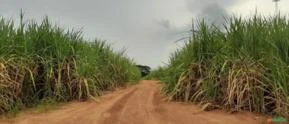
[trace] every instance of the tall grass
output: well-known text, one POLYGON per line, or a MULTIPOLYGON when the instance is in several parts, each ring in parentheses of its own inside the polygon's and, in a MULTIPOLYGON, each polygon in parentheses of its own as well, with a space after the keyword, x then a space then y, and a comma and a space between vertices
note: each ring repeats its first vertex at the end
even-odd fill
POLYGON ((92 41, 87 41, 82 38, 81 32, 71 31, 67 31, 51 23, 47 17, 40 23, 30 21, 24 22, 22 13, 21 16, 21 21, 19 26, 15 26, 13 21, 2 18, 0 20, 0 114, 4 112, 11 111, 33 106, 46 100, 49 101, 64 102, 72 100, 85 100, 89 98, 100 94, 105 90, 109 90, 120 86, 124 86, 126 83, 138 80, 140 76, 138 69, 134 64, 133 61, 125 56, 124 52, 114 52, 111 47, 104 42, 99 40, 92 41))
POLYGON ((286 17, 277 16, 273 17, 267 17, 255 16, 248 19, 244 19, 240 17, 234 17, 227 19, 225 24, 221 27, 206 24, 203 20, 193 26, 191 39, 186 43, 184 47, 178 50, 171 55, 168 65, 153 73, 155 78, 161 79, 165 84, 164 92, 170 95, 172 99, 198 103, 202 104, 206 109, 221 108, 233 111, 238 111, 245 110, 269 114, 277 114, 289 117, 289 34, 289 22, 286 17))

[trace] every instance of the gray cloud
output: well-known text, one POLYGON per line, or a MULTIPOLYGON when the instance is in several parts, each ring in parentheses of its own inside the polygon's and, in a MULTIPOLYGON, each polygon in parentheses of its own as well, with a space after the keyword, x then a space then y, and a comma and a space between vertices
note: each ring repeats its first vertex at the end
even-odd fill
POLYGON ((160 28, 164 28, 166 30, 170 30, 172 27, 171 22, 168 20, 160 20, 162 21, 158 21, 158 24, 162 27, 160 28))
POLYGON ((217 4, 215 3, 207 5, 204 9, 203 9, 199 15, 200 17, 205 19, 208 23, 212 23, 218 25, 220 25, 224 23, 224 18, 228 16, 228 14, 226 10, 217 4))
POLYGON ((158 24, 159 28, 158 26, 159 35, 160 35, 165 38, 165 39, 169 41, 172 40, 170 41, 175 41, 183 38, 188 36, 190 28, 190 25, 184 25, 177 27, 179 26, 174 25, 171 21, 167 20, 160 20, 162 21, 158 21, 158 24))
MULTIPOLYGON (((203 19, 208 23, 213 23, 216 25, 220 25, 224 23, 224 18, 228 16, 227 9, 227 8, 232 6, 238 3, 241 0, 187 0, 186 3, 188 10, 192 15, 191 16, 192 18, 203 19)), ((180 26, 177 26, 169 20, 168 19, 164 19, 160 21, 158 21, 158 24, 160 28, 160 35, 161 35, 167 39, 174 39, 176 40, 181 39, 189 36, 190 34, 187 32, 190 30, 190 26, 191 26, 189 22, 191 20, 188 20, 188 24, 180 26)))
POLYGON ((177 45, 174 41, 182 38, 188 35, 186 32, 190 29, 191 18, 198 16, 206 16, 213 19, 210 20, 220 20, 221 15, 226 14, 226 8, 235 5, 237 0, 155 0, 1 0, 0 9, 0 15, 10 18, 11 17, 17 19, 21 8, 24 10, 26 19, 34 19, 37 21, 41 20, 46 15, 48 15, 50 19, 63 27, 71 29, 72 28, 81 29, 82 27, 85 38, 93 39, 94 38, 104 39, 116 49, 114 50, 121 50, 124 46, 127 50, 127 56, 134 58, 137 63, 149 65, 155 67, 168 60, 169 55, 173 52, 177 45))
POLYGON ((221 7, 219 8, 225 8, 233 5, 240 1, 241 0, 188 0, 187 3, 189 4, 187 4, 190 11, 194 12, 198 12, 203 10, 203 9, 208 7, 209 6, 213 4, 217 4, 217 5, 221 7))
POLYGON ((224 23, 224 17, 228 16, 227 10, 226 10, 227 8, 232 6, 240 1, 241 0, 188 0, 187 2, 188 8, 192 13, 196 14, 199 19, 205 18, 204 19, 209 23, 213 23, 217 25, 224 23))

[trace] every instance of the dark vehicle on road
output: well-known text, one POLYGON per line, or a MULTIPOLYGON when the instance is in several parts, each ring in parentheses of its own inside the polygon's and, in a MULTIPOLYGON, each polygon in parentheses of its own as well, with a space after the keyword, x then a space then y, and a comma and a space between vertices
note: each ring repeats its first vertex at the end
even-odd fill
POLYGON ((141 65, 136 65, 140 70, 141 74, 143 77, 149 74, 151 69, 149 66, 141 65))

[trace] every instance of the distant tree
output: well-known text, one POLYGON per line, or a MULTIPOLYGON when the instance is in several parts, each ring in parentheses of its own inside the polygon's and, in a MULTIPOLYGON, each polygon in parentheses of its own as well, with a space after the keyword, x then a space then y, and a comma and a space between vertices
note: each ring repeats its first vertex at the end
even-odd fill
POLYGON ((151 70, 152 69, 148 66, 144 65, 136 65, 139 69, 141 73, 142 76, 145 76, 149 74, 151 70))

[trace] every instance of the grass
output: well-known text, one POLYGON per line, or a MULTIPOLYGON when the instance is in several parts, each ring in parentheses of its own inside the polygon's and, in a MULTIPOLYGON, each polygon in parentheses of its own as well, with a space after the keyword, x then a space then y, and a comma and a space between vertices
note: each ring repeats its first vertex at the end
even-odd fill
POLYGON ((137 81, 140 77, 140 73, 132 60, 127 57, 124 52, 114 52, 111 47, 101 40, 88 41, 82 38, 81 32, 71 30, 67 31, 51 23, 47 17, 40 23, 24 19, 21 13, 19 26, 15 26, 15 24, 12 20, 8 20, 4 18, 0 18, 0 114, 12 111, 16 111, 24 108, 36 106, 44 101, 65 102, 73 100, 79 100, 83 101, 95 96, 101 95, 103 91, 126 85, 127 82, 132 82, 137 81))
POLYGON ((15 107, 17 108, 13 108, 13 109, 6 112, 1 115, 0 118, 2 117, 5 118, 14 118, 20 115, 22 114, 20 113, 31 113, 35 114, 44 113, 54 110, 56 110, 60 108, 66 104, 67 103, 63 102, 56 101, 53 99, 45 99, 40 101, 32 107, 31 108, 27 108, 20 110, 22 109, 15 107))
POLYGON ((226 19, 226 23, 221 27, 207 24, 203 21, 199 21, 193 26, 191 38, 186 43, 183 47, 172 54, 168 64, 154 71, 150 76, 151 77, 162 80, 165 84, 163 91, 170 96, 171 100, 178 100, 197 103, 204 105, 207 110, 218 108, 226 109, 232 111, 249 111, 267 114, 279 115, 289 117, 289 39, 289 22, 287 18, 279 15, 272 17, 263 17, 257 15, 247 19, 240 17, 233 17, 226 19))

